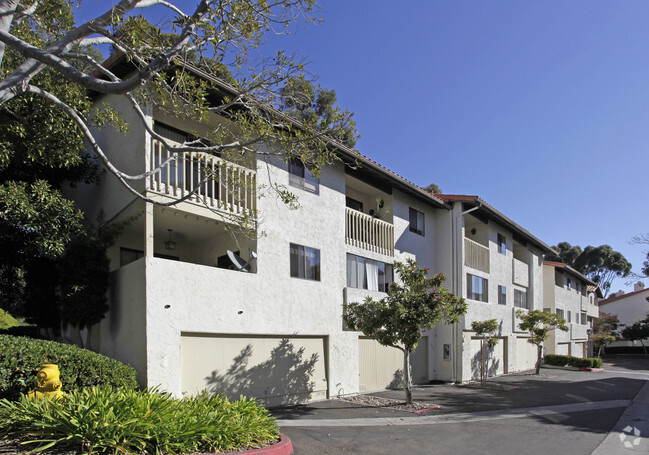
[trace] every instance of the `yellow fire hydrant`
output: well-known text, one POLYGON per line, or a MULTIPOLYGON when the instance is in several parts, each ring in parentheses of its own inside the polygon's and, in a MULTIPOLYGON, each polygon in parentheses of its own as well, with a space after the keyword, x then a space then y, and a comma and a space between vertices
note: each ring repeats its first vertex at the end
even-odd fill
POLYGON ((65 395, 61 390, 62 384, 59 378, 60 374, 57 364, 43 364, 37 375, 36 384, 38 389, 27 394, 28 398, 59 398, 65 395))

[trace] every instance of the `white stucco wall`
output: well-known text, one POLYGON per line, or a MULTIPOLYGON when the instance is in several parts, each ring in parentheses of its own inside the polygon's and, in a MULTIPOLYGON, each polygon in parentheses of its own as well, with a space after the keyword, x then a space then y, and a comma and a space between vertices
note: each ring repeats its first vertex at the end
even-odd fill
POLYGON ((649 312, 649 301, 645 300, 649 297, 649 289, 647 289, 636 293, 632 293, 610 302, 601 302, 599 307, 600 313, 605 313, 617 315, 622 324, 631 325, 638 321, 646 318, 649 312))
MULTIPOLYGON (((146 139, 145 129, 140 118, 136 115, 128 101, 123 97, 115 95, 108 95, 103 97, 101 101, 108 103, 119 112, 122 120, 128 124, 128 133, 120 132, 109 126, 95 131, 95 139, 113 165, 122 172, 133 175, 139 175, 145 171, 146 159, 149 149, 146 139)), ((87 219, 94 223, 101 209, 103 211, 104 221, 109 221, 128 205, 132 201, 136 199, 112 173, 107 171, 102 177, 98 184, 80 184, 75 188, 66 190, 66 194, 73 199, 85 213, 87 219)), ((138 191, 143 192, 145 180, 132 180, 128 182, 138 191)), ((99 165, 104 169, 102 163, 98 161, 99 165)))

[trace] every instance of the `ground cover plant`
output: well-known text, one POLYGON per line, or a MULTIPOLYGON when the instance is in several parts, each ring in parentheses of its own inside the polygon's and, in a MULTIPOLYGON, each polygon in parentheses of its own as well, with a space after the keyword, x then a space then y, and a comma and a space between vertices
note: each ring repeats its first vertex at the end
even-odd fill
POLYGON ((3 423, 0 438, 20 438, 27 450, 44 450, 54 446, 89 453, 99 452, 153 454, 163 453, 168 454, 233 451, 269 445, 279 439, 279 429, 275 420, 266 409, 253 400, 242 398, 237 401, 230 401, 219 395, 205 395, 181 399, 177 399, 168 394, 156 390, 144 391, 107 387, 92 387, 71 393, 60 399, 44 399, 30 400, 24 397, 17 401, 0 400, 0 419, 3 423))
POLYGON ((34 379, 41 365, 47 363, 58 364, 63 392, 69 392, 82 388, 100 385, 118 386, 133 389, 137 388, 136 373, 133 368, 115 360, 88 350, 71 345, 43 340, 0 334, 0 398, 15 400, 29 391, 34 389, 34 379))

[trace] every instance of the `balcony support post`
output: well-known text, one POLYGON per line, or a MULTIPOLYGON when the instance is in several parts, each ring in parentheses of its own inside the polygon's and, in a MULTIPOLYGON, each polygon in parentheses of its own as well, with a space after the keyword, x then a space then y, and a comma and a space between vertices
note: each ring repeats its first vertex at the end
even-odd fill
POLYGON ((154 205, 149 202, 145 202, 145 217, 144 221, 145 229, 145 247, 144 249, 146 257, 154 257, 154 205))

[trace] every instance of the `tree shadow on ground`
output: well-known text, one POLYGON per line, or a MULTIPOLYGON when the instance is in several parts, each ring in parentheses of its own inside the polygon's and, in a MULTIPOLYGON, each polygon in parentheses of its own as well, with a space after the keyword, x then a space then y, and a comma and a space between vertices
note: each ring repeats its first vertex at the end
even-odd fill
MULTIPOLYGON (((485 347, 485 355, 486 359, 485 368, 486 378, 497 376, 500 363, 500 359, 495 358, 494 353, 494 348, 489 348, 485 347)), ((471 370, 472 374, 471 376, 472 380, 479 381, 481 376, 481 366, 482 356, 481 351, 477 351, 471 359, 471 370)))
POLYGON ((305 350, 301 348, 296 350, 294 345, 287 339, 282 339, 277 346, 273 348, 268 359, 254 365, 249 365, 253 354, 253 346, 249 344, 235 357, 232 364, 225 373, 221 373, 217 370, 213 371, 210 376, 206 378, 208 392, 222 394, 231 399, 237 399, 240 395, 258 398, 260 402, 269 405, 280 405, 293 404, 305 401, 310 398, 315 386, 313 375, 318 358, 318 354, 314 353, 309 358, 303 359, 305 350))

